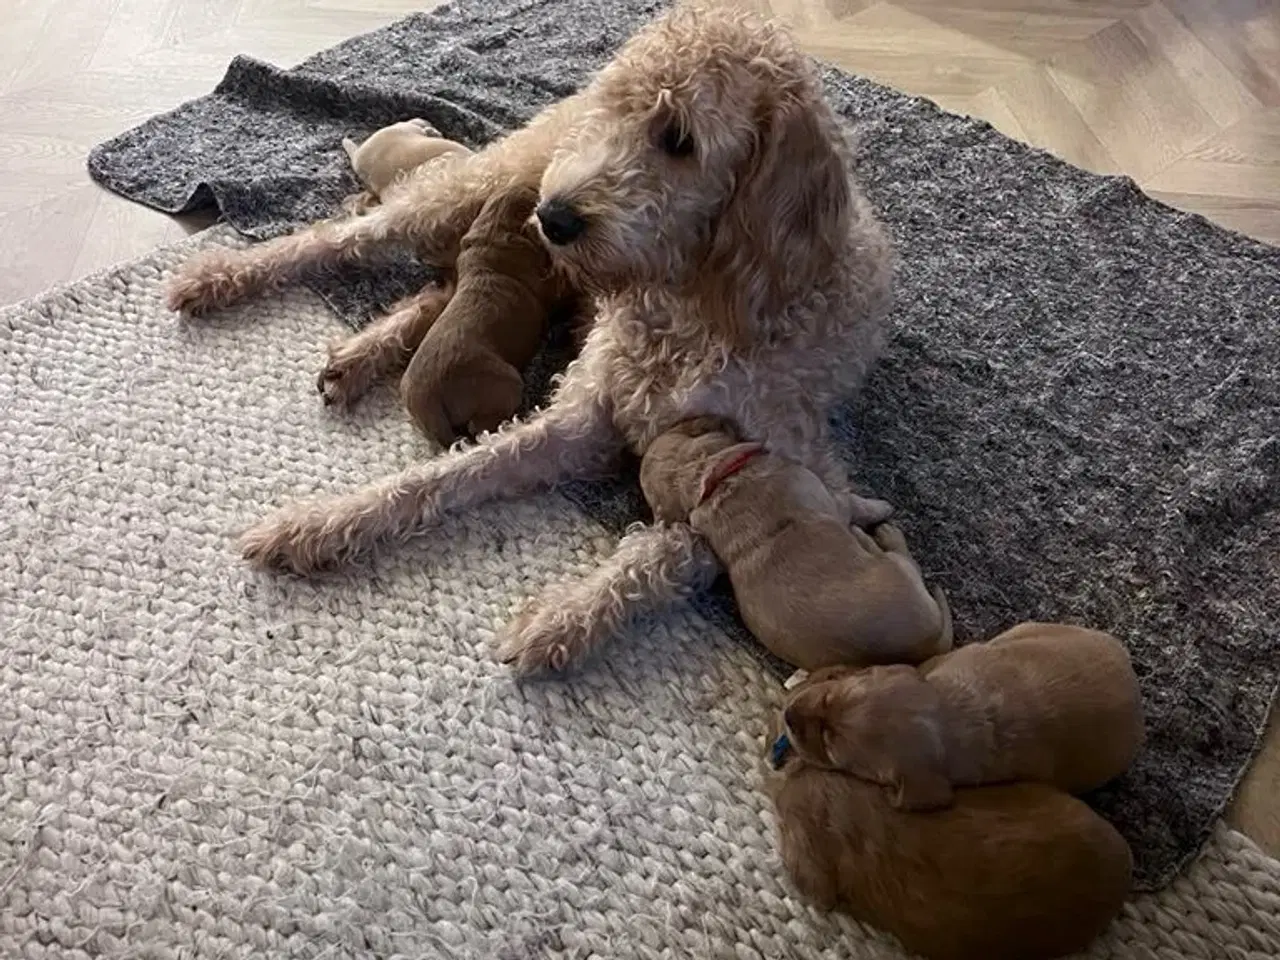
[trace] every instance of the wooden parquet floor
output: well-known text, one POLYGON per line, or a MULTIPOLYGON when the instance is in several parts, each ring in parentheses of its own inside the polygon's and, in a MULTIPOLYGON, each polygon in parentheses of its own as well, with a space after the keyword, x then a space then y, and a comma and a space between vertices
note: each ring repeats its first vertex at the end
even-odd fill
MULTIPOLYGON (((790 24, 811 53, 906 91, 930 97, 949 109, 982 117, 1003 131, 1093 171, 1128 174, 1151 194, 1177 207, 1197 211, 1234 230, 1280 244, 1280 0, 718 0, 751 5, 790 24)), ((0 0, 0 303, 11 302, 175 239, 190 227, 99 190, 87 177, 83 160, 91 145, 215 86, 231 56, 242 52, 286 66, 319 49, 434 3, 421 0, 0 0)), ((1273 730, 1238 799, 1232 819, 1274 854, 1280 853, 1280 731, 1273 730)))

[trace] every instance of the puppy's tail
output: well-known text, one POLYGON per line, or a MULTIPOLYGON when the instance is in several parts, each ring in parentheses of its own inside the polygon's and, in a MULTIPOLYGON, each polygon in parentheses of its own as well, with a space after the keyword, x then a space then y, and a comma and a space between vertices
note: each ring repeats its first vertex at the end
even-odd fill
POLYGON ((945 592, 940 587, 935 585, 931 592, 940 613, 941 625, 936 649, 938 654, 946 653, 952 649, 953 643, 953 621, 951 612, 945 592))
POLYGON ((354 165, 357 153, 359 147, 354 140, 349 137, 345 137, 342 141, 342 146, 352 164, 354 165))

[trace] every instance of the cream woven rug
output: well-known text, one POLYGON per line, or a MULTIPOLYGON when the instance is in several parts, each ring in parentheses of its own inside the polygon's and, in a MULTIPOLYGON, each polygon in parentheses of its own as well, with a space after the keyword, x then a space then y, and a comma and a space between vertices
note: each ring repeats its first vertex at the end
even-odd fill
MULTIPOLYGON (((311 582, 254 575, 239 563, 229 539, 239 527, 281 499, 372 478, 424 453, 387 396, 346 420, 325 413, 313 390, 322 342, 340 327, 312 295, 295 291, 200 325, 183 325, 159 305, 162 277, 196 245, 230 240, 223 229, 0 312, 0 627, 0 957, 718 958, 898 957, 887 941, 803 907, 779 874, 768 808, 756 785, 760 739, 777 684, 746 650, 691 614, 673 617, 610 651, 575 680, 516 686, 490 656, 494 628, 520 600, 554 577, 590 566, 608 546, 598 529, 558 496, 492 507, 356 571, 311 582)), ((1268 959, 1280 955, 1280 865, 1221 827, 1202 858, 1164 894, 1138 898, 1093 953, 1095 957, 1268 959)))

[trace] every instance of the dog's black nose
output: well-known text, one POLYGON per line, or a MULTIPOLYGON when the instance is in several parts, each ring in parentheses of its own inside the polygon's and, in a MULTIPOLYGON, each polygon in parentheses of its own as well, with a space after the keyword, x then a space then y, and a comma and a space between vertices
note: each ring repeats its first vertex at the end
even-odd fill
POLYGON ((543 233, 549 242, 556 245, 565 245, 570 243, 583 233, 587 221, 565 201, 552 199, 543 203, 537 208, 536 213, 543 233))

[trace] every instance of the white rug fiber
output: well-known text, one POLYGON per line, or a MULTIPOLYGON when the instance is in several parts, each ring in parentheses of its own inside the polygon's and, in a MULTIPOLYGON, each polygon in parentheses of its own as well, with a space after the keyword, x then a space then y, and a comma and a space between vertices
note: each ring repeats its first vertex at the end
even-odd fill
MULTIPOLYGON (((387 395, 348 419, 326 413, 313 389, 324 339, 341 328, 313 295, 292 291, 201 324, 180 324, 160 303, 161 278, 197 245, 230 240, 222 229, 0 312, 0 956, 7 958, 684 958, 862 958, 899 956, 886 940, 803 907, 779 873, 768 806, 756 787, 760 739, 778 685, 747 651, 692 614, 674 617, 613 648, 572 681, 516 685, 492 658, 493 630, 519 602, 553 577, 589 567, 608 546, 597 527, 556 496, 488 508, 361 568, 309 582, 253 574, 237 560, 232 535, 261 512, 294 495, 343 488, 425 454, 387 395)), ((1240 836, 1220 828, 1202 859, 1167 892, 1138 899, 1093 952, 1097 957, 1262 959, 1280 955, 1280 868, 1240 836)))

